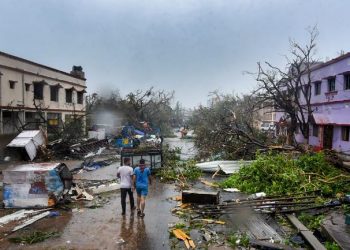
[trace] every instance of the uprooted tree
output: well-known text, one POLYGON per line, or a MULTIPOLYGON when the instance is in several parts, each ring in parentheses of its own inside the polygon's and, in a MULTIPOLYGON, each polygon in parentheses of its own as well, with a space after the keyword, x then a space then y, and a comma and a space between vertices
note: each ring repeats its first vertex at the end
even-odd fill
POLYGON ((254 124, 256 117, 256 113, 255 100, 249 96, 221 95, 215 91, 211 104, 207 107, 201 106, 194 110, 193 114, 189 122, 196 135, 194 139, 195 146, 198 148, 200 158, 205 158, 240 159, 249 159, 253 158, 257 149, 262 148, 266 148, 269 144, 269 138, 267 134, 260 132, 254 124))
POLYGON ((262 103, 270 103, 276 112, 283 112, 283 117, 287 124, 287 144, 295 144, 294 135, 298 127, 307 143, 309 136, 309 123, 313 111, 311 103, 312 68, 319 63, 315 59, 316 45, 316 41, 318 34, 316 27, 308 31, 309 35, 308 43, 304 45, 292 40, 290 42, 290 55, 286 57, 287 63, 284 68, 277 67, 268 62, 262 63, 258 62, 258 71, 256 80, 258 81, 258 88, 253 95, 262 103))
MULTIPOLYGON (((118 91, 114 91, 108 96, 99 96, 98 94, 94 94, 87 96, 87 111, 90 115, 87 122, 92 126, 99 114, 108 113, 111 120, 117 121, 119 125, 131 124, 136 127, 140 126, 140 122, 146 122, 151 123, 152 126, 158 127, 165 133, 170 132, 170 124, 172 113, 172 109, 170 105, 174 95, 174 92, 169 92, 162 90, 155 90, 152 86, 146 90, 137 90, 128 94, 124 97, 118 91)), ((110 125, 116 125, 115 123, 110 125)))

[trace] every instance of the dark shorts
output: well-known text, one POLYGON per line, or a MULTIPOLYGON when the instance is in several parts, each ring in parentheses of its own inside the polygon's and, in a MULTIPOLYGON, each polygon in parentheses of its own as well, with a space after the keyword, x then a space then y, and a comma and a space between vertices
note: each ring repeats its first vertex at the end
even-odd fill
POLYGON ((148 187, 136 187, 136 191, 139 196, 147 196, 148 192, 148 187))

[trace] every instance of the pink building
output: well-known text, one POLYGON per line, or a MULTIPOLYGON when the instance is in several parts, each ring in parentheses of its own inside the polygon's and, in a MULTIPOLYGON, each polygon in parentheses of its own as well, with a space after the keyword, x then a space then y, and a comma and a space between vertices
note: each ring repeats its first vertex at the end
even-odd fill
MULTIPOLYGON (((334 59, 316 66, 312 70, 311 77, 312 81, 311 92, 311 102, 313 109, 313 116, 310 122, 310 131, 309 144, 317 148, 324 149, 324 148, 336 150, 335 151, 350 155, 350 142, 349 138, 350 126, 350 52, 334 59)), ((299 131, 296 135, 297 142, 301 143, 305 140, 299 131)))

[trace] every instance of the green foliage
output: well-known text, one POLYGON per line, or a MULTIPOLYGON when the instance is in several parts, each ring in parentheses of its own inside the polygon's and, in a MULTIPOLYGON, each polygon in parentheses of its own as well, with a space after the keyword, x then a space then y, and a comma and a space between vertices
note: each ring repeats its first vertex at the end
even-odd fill
POLYGON ((212 158, 219 155, 223 159, 227 160, 244 159, 250 159, 255 156, 255 152, 259 147, 254 143, 250 143, 251 140, 263 142, 264 146, 269 143, 269 139, 266 133, 263 133, 253 126, 254 120, 253 114, 254 102, 249 96, 221 95, 214 92, 213 103, 207 107, 201 106, 193 112, 189 122, 190 127, 193 128, 196 135, 193 139, 195 145, 198 150, 198 158, 212 158))
POLYGON ((180 223, 176 223, 174 227, 176 229, 182 229, 186 227, 186 224, 182 222, 178 222, 180 223))
POLYGON ((248 193, 264 192, 270 195, 288 194, 308 191, 321 190, 323 195, 334 195, 339 192, 345 192, 350 189, 349 185, 345 185, 348 178, 341 176, 342 172, 329 164, 326 159, 323 153, 311 154, 307 154, 303 155, 297 159, 294 159, 290 156, 282 154, 274 154, 270 153, 265 155, 257 155, 256 160, 249 165, 242 167, 239 172, 232 175, 220 184, 221 187, 234 187, 248 193), (342 178, 336 178, 340 176, 342 178))
POLYGON ((327 250, 341 250, 341 248, 339 247, 337 243, 333 242, 328 242, 328 240, 325 244, 325 246, 327 250))
POLYGON ((45 240, 52 237, 59 237, 61 233, 57 232, 46 232, 36 231, 28 235, 19 237, 15 237, 9 238, 9 241, 15 243, 23 243, 32 244, 44 241, 45 240))
POLYGON ((324 215, 318 215, 318 216, 307 214, 309 213, 301 213, 298 217, 298 218, 308 229, 312 230, 312 231, 317 229, 321 227, 320 226, 322 222, 324 219, 324 215))
POLYGON ((165 145, 163 149, 163 168, 156 174, 164 181, 175 181, 180 179, 192 181, 196 180, 200 177, 202 173, 200 169, 195 166, 196 162, 193 160, 181 161, 179 155, 181 151, 181 148, 170 149, 168 145, 165 145))
POLYGON ((236 232, 231 234, 230 234, 227 239, 228 242, 231 247, 234 248, 238 246, 248 247, 249 245, 249 238, 247 234, 246 233, 242 233, 236 232))

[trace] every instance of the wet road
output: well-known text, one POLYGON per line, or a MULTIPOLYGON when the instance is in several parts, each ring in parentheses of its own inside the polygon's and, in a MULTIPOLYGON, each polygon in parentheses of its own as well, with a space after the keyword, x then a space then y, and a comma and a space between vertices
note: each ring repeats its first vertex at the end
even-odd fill
MULTIPOLYGON (((176 203, 169 198, 179 194, 175 189, 174 185, 161 183, 154 178, 154 182, 150 187, 149 194, 147 198, 145 212, 146 216, 142 219, 128 210, 126 216, 121 216, 120 192, 118 191, 100 195, 98 200, 102 200, 106 201, 103 206, 94 209, 86 208, 83 202, 74 203, 72 207, 77 208, 72 211, 59 210, 61 216, 50 218, 46 218, 34 223, 26 228, 15 233, 11 236, 22 236, 34 231, 46 231, 48 232, 57 231, 61 233, 61 237, 48 239, 43 242, 32 245, 20 245, 11 243, 6 239, 0 241, 0 249, 114 249, 121 249, 130 250, 134 249, 151 250, 169 249, 169 238, 168 225, 179 220, 171 214, 171 209, 175 207, 176 203)), ((75 177, 81 179, 100 180, 111 179, 115 179, 118 164, 111 165, 91 172, 84 172, 75 177)), ((193 143, 189 140, 181 140, 177 138, 166 139, 166 142, 172 147, 182 147, 181 159, 187 159, 191 157, 195 154, 193 143)), ((70 169, 74 168, 80 165, 81 161, 64 161, 70 169)), ((9 210, 2 210, 0 216, 10 212, 9 210)), ((136 194, 134 194, 135 198, 136 204, 136 194)))
MULTIPOLYGON (((150 186, 149 195, 147 198, 145 212, 146 216, 142 219, 128 210, 126 216, 121 215, 120 195, 119 191, 99 196, 109 202, 101 207, 94 209, 85 208, 83 202, 74 204, 79 210, 75 212, 71 212, 60 210, 60 216, 52 218, 45 218, 31 225, 25 230, 21 230, 12 236, 25 235, 34 230, 47 231, 58 231, 63 234, 58 238, 51 238, 41 243, 30 246, 25 245, 25 249, 143 249, 147 250, 156 249, 168 249, 169 241, 168 224, 178 221, 176 217, 172 216, 170 210, 175 206, 175 202, 167 199, 177 194, 173 185, 165 184, 161 183, 154 179, 154 183, 150 186)), ((115 164, 92 172, 85 172, 80 177, 86 179, 95 179, 97 176, 102 179, 103 175, 108 179, 115 176, 116 168, 115 164)), ((23 249, 24 246, 9 243, 6 239, 0 243, 0 249, 23 249)))

